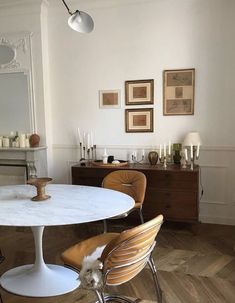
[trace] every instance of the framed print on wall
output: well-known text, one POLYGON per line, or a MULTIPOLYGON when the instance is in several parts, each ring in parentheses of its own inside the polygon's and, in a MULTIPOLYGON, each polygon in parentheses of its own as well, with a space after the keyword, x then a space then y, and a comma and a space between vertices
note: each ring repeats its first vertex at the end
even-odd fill
POLYGON ((195 69, 181 69, 179 70, 165 70, 163 73, 164 82, 163 80, 163 115, 194 115, 194 100, 195 78, 195 69))
POLYGON ((139 80, 125 81, 125 100, 126 105, 142 105, 153 104, 154 102, 154 82, 153 78, 148 80, 139 80))
POLYGON ((144 108, 138 109, 140 108, 136 109, 126 109, 125 112, 125 122, 126 132, 130 133, 141 132, 153 132, 153 108, 144 108))
POLYGON ((100 108, 111 109, 119 108, 121 107, 120 100, 120 90, 100 90, 99 93, 99 106, 100 108))

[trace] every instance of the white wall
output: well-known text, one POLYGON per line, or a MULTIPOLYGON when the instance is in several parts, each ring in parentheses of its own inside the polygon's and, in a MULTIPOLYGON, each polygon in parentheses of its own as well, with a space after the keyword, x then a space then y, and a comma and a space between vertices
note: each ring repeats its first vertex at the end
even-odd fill
MULTIPOLYGON (((234 183, 235 167, 234 162, 235 148, 234 125, 233 121, 235 89, 234 60, 235 46, 234 35, 235 21, 234 16, 235 4, 233 0, 102 0, 68 1, 72 9, 78 8, 91 14, 95 22, 95 29, 90 35, 82 35, 71 30, 67 24, 68 15, 61 1, 51 0, 47 12, 39 22, 37 16, 22 16, 14 23, 14 28, 30 28, 36 31, 36 35, 42 37, 42 53, 40 38, 34 46, 34 60, 39 71, 39 75, 35 72, 35 86, 41 86, 36 95, 40 107, 40 97, 44 99, 46 110, 41 112, 41 117, 47 127, 48 142, 52 150, 50 164, 50 174, 56 182, 70 182, 70 167, 78 158, 75 133, 78 126, 83 131, 93 130, 95 134, 95 143, 99 146, 98 156, 104 146, 115 156, 124 159, 132 150, 145 148, 147 150, 169 140, 173 142, 181 142, 188 131, 196 130, 200 132, 203 142, 203 148, 200 158, 202 169, 202 181, 204 188, 204 195, 200 203, 200 217, 202 221, 235 224, 235 198, 234 183), (155 79, 154 133, 135 134, 125 133, 124 125, 124 80, 145 79, 155 79), (179 68, 196 68, 195 111, 194 116, 163 116, 162 105, 162 73, 164 69, 176 69, 179 68), (99 109, 98 91, 104 89, 121 89, 122 108, 113 110, 99 109), (44 75, 44 87, 41 79, 44 75)), ((1 14, 0 25, 7 29, 10 22, 1 14)))

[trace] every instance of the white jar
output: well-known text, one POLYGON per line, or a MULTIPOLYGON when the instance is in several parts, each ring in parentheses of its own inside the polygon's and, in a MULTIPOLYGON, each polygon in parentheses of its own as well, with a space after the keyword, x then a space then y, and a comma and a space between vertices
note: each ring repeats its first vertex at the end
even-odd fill
POLYGON ((103 164, 107 164, 108 162, 108 158, 107 154, 105 154, 102 156, 103 164))
POLYGON ((9 148, 10 145, 10 141, 8 137, 3 137, 2 146, 8 148, 9 148))
POLYGON ((25 141, 26 137, 25 134, 20 134, 19 139, 20 137, 19 142, 20 148, 25 148, 25 141))

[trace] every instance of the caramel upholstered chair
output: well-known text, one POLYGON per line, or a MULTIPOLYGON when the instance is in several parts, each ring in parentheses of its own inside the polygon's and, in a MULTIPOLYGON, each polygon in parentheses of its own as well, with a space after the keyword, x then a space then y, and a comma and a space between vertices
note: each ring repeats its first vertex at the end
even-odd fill
POLYGON ((153 260, 152 253, 155 246, 155 239, 163 222, 163 216, 159 214, 159 216, 143 224, 120 233, 104 233, 81 242, 67 249, 61 256, 64 263, 71 268, 75 269, 79 272, 84 264, 82 263, 84 258, 98 250, 97 247, 105 246, 98 259, 102 265, 100 270, 102 283, 97 284, 87 288, 87 284, 81 279, 81 287, 91 289, 96 292, 99 303, 104 303, 109 301, 116 302, 122 302, 131 303, 136 302, 122 296, 116 295, 104 295, 105 286, 115 286, 120 285, 129 281, 142 271, 143 268, 148 264, 152 272, 154 283, 156 289, 158 302, 162 302, 162 294, 157 275, 157 270, 153 260))
MULTIPOLYGON (((130 196, 135 200, 135 204, 133 208, 129 211, 121 215, 114 217, 110 219, 116 219, 123 218, 127 216, 134 211, 138 211, 139 213, 141 223, 144 223, 142 208, 145 196, 146 186, 147 183, 145 175, 141 172, 134 170, 118 170, 110 173, 104 178, 102 183, 102 187, 109 189, 111 189, 122 192, 130 196)), ((108 221, 104 220, 104 232, 108 231, 107 230, 107 222, 108 221)))

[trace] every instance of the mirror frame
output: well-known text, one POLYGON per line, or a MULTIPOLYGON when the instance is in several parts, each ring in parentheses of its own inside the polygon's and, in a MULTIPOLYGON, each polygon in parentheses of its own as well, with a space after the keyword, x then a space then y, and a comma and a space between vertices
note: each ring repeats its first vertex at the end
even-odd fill
POLYGON ((27 80, 28 88, 27 86, 28 94, 28 100, 29 112, 30 132, 33 133, 37 132, 35 107, 34 88, 32 75, 33 75, 32 63, 32 59, 31 40, 32 33, 16 33, 12 34, 0 36, 0 45, 6 45, 14 51, 14 58, 9 62, 5 64, 0 64, 0 74, 15 73, 22 73, 27 76, 27 80))
POLYGON ((7 68, 14 65, 15 64, 17 64, 16 59, 16 49, 7 39, 3 38, 1 38, 0 43, 0 47, 3 46, 7 47, 11 50, 12 50, 14 54, 12 59, 10 61, 3 64, 0 64, 0 69, 7 68))

